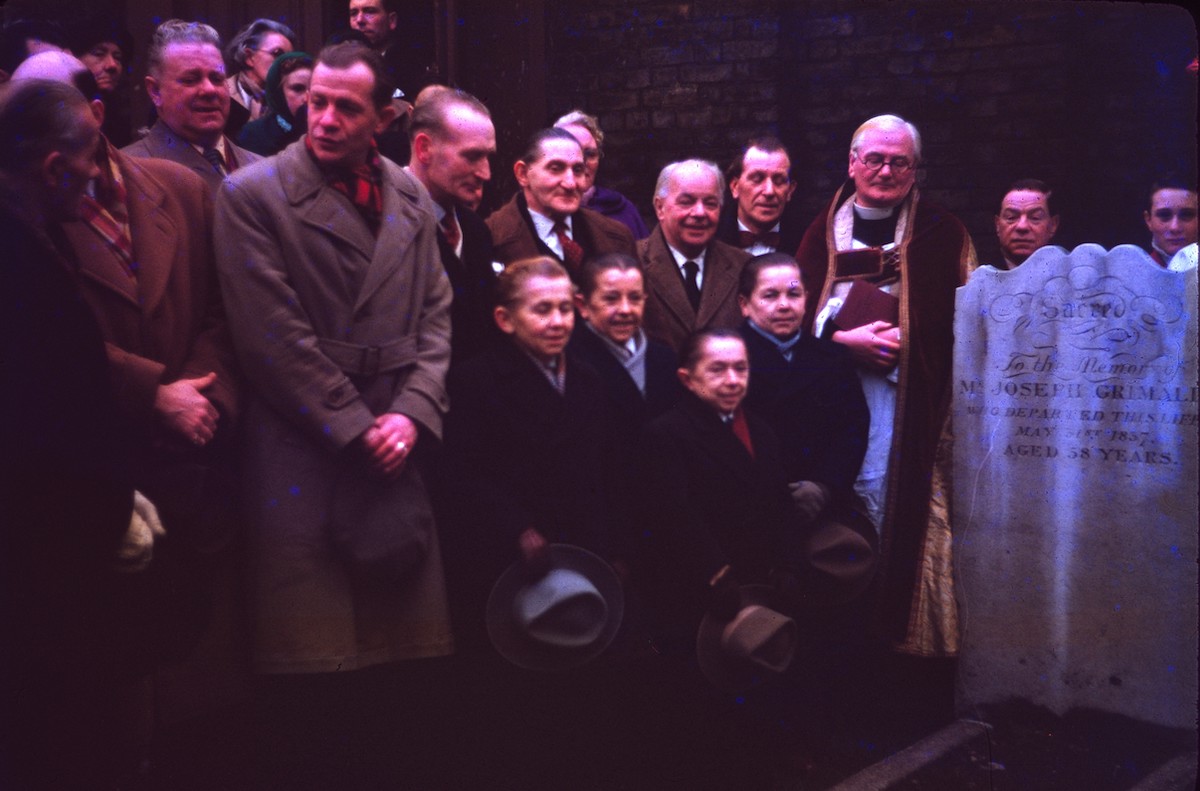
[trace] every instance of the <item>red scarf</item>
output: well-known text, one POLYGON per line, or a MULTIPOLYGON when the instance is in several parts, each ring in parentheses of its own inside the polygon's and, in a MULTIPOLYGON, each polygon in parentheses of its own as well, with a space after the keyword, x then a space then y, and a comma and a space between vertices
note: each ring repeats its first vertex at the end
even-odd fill
MULTIPOLYGON (((355 207, 367 223, 374 236, 378 236, 382 213, 382 166, 377 146, 373 143, 365 162, 348 171, 342 170, 334 172, 324 171, 328 185, 345 195, 355 207)), ((311 156, 320 164, 316 157, 311 141, 306 134, 305 144, 311 156)))

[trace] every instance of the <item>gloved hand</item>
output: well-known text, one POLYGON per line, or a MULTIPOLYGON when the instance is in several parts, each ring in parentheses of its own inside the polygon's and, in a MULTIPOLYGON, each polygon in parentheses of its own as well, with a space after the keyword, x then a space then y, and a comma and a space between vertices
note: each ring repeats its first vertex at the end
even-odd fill
POLYGON ((155 506, 141 493, 135 490, 133 508, 129 525, 123 538, 115 559, 115 570, 125 573, 136 573, 145 570, 149 565, 153 556, 153 547, 155 539, 165 535, 165 529, 162 524, 155 506))
POLYGON ((796 512, 804 524, 809 524, 813 522, 828 503, 830 498, 830 490, 823 484, 812 481, 797 481, 788 484, 793 504, 796 512))
POLYGON ((741 598, 740 587, 728 564, 720 569, 709 582, 706 600, 706 611, 715 619, 721 622, 732 620, 740 610, 741 598))

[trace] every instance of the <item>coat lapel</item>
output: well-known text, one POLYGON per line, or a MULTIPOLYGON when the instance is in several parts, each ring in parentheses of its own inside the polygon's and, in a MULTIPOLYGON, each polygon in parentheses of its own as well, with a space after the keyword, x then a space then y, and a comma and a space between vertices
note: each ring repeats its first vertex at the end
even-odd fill
POLYGON ((347 198, 328 186, 318 167, 302 144, 293 144, 278 155, 281 159, 279 173, 286 174, 283 178, 284 191, 288 201, 296 209, 301 222, 319 232, 334 238, 358 252, 366 262, 371 259, 376 242, 367 226, 347 198))
POLYGON ((695 326, 702 327, 711 323, 716 315, 730 298, 730 294, 736 287, 739 274, 735 265, 725 256, 720 244, 714 240, 710 245, 706 256, 704 277, 698 314, 695 326))
POLYGON ((731 428, 723 423, 711 409, 693 396, 688 395, 684 397, 686 412, 694 427, 700 450, 708 456, 714 466, 720 468, 727 474, 747 483, 753 482, 755 478, 755 461, 734 434, 731 428))
POLYGON ((649 290, 658 296, 664 306, 675 318, 678 323, 689 330, 695 325, 696 315, 692 308, 673 257, 665 241, 661 228, 657 226, 647 241, 647 250, 650 265, 646 267, 646 274, 649 281, 649 290))
POLYGON ((163 297, 171 275, 171 266, 175 255, 174 242, 179 236, 178 230, 168 213, 161 210, 166 194, 164 187, 143 173, 130 174, 137 166, 136 162, 118 153, 112 153, 119 168, 125 178, 134 259, 142 312, 150 316, 163 297))
POLYGON ((412 245, 414 236, 421 231, 423 222, 427 224, 429 232, 437 232, 432 215, 417 209, 418 193, 414 191, 415 183, 401 181, 401 170, 384 162, 383 207, 379 237, 370 241, 370 262, 355 304, 357 310, 397 271, 394 263, 397 257, 404 257, 408 247, 412 245))

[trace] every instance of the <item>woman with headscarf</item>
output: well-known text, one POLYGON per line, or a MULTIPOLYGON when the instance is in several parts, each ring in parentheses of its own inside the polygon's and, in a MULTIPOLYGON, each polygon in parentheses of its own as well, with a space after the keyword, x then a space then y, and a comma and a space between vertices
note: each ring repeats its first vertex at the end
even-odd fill
POLYGON ((313 64, 312 56, 304 52, 290 52, 278 57, 267 72, 265 83, 265 99, 267 112, 259 119, 248 122, 239 133, 236 141, 238 145, 262 156, 270 156, 281 151, 291 143, 302 138, 306 131, 308 85, 311 79, 313 64))

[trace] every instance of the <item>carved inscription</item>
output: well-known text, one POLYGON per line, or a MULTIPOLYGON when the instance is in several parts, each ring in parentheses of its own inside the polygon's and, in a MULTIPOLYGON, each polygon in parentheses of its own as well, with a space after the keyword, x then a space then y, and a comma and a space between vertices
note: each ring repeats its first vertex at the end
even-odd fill
POLYGON ((1061 276, 1050 278, 1041 291, 999 294, 989 302, 985 319, 990 333, 998 333, 1010 340, 1006 352, 989 359, 984 378, 957 380, 955 396, 964 402, 965 415, 1004 419, 1007 436, 995 437, 994 450, 1014 459, 1064 459, 1101 464, 1179 465, 1180 453, 1160 442, 1158 429, 1163 426, 1198 426, 1200 387, 1176 385, 1184 351, 1168 328, 1185 319, 1182 299, 1140 294, 1120 280, 1081 265, 1061 276))

